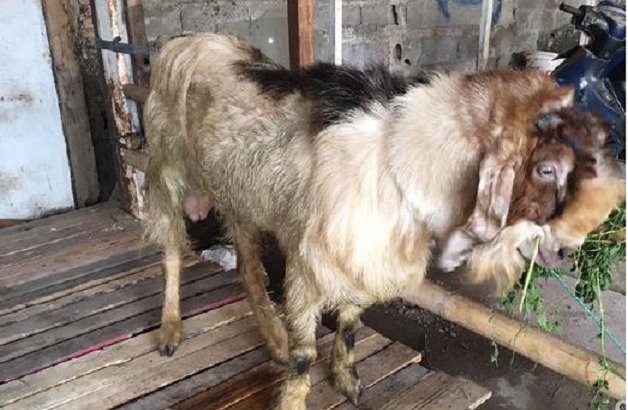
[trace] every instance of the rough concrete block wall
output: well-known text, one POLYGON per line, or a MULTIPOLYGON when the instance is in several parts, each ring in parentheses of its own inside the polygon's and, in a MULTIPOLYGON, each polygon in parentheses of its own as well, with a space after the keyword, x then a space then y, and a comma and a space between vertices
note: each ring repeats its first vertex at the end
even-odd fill
MULTIPOLYGON (((459 70, 474 70, 477 59, 482 0, 343 0, 343 63, 362 66, 372 63, 383 63, 394 68, 411 72, 420 68, 438 67, 459 70)), ((146 30, 149 40, 158 46, 161 41, 184 32, 197 31, 229 31, 247 38, 271 57, 283 64, 288 65, 288 46, 286 0, 144 0, 146 30)), ((568 28, 569 17, 558 11, 559 0, 494 0, 493 27, 489 67, 503 67, 510 64, 513 53, 541 49, 551 50, 562 49, 577 42, 578 34, 568 28)), ((316 60, 333 61, 333 0, 316 0, 314 20, 316 60)), ((567 3, 578 5, 580 1, 568 0, 567 3)))
MULTIPOLYGON (((479 21, 481 13, 481 0, 460 0, 456 1, 440 0, 344 0, 343 4, 343 63, 362 66, 372 63, 384 63, 394 68, 411 72, 421 67, 432 67, 436 66, 454 69, 470 69, 475 67, 478 43, 479 21)), ((319 18, 320 12, 330 9, 329 0, 318 0, 317 5, 317 16, 315 20, 316 37, 322 39, 329 37, 328 23, 319 18)), ((316 48, 318 59, 331 60, 333 51, 331 44, 326 49, 322 46, 316 48)))
POLYGON ((579 34, 569 24, 570 18, 567 14, 559 11, 558 7, 561 2, 576 6, 583 4, 585 0, 502 0, 500 18, 494 26, 491 41, 491 62, 493 66, 503 67, 510 64, 513 53, 538 50, 558 52, 578 44, 579 34))
POLYGON ((286 0, 143 0, 147 38, 155 50, 169 38, 189 32, 210 31, 210 32, 225 31, 246 38, 270 57, 282 64, 288 65, 288 40, 286 0))

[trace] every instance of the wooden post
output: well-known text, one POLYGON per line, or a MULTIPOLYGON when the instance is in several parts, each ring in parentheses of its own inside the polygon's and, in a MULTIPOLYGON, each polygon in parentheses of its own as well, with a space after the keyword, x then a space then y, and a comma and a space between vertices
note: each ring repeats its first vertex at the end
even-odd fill
POLYGON ((313 28, 313 14, 314 0, 288 0, 287 6, 288 10, 289 51, 290 67, 295 68, 308 65, 314 63, 313 28))
MULTIPOLYGON (((604 373, 598 356, 578 347, 565 342, 530 325, 512 319, 479 303, 444 289, 425 279, 416 294, 403 299, 418 305, 418 306, 496 342, 558 373, 591 387, 604 373)), ((620 364, 611 363, 617 373, 609 372, 605 375, 609 385, 605 393, 618 400, 624 400, 626 396, 625 371, 620 364)))
POLYGON ((334 63, 339 66, 342 65, 342 23, 343 19, 342 14, 342 0, 334 0, 334 63))
MULTIPOLYGON (((112 136, 119 136, 122 147, 116 149, 116 158, 119 168, 119 177, 120 189, 123 195, 123 206, 125 210, 141 220, 143 216, 144 208, 143 186, 144 174, 125 162, 121 152, 123 148, 134 149, 134 139, 126 136, 139 132, 140 124, 138 108, 135 102, 127 98, 122 87, 122 83, 133 83, 133 73, 132 60, 129 55, 118 53, 103 49, 101 53, 105 80, 109 96, 109 103, 110 122, 112 126, 112 136)), ((127 43, 129 38, 126 25, 123 0, 94 0, 95 7, 96 25, 98 36, 104 40, 111 40, 117 36, 121 37, 121 42, 127 43)))
MULTIPOLYGON (((127 21, 129 32, 129 38, 131 43, 136 44, 148 44, 144 22, 144 13, 142 0, 127 0, 127 21)), ((149 87, 150 79, 150 62, 148 54, 133 54, 132 57, 134 77, 134 82, 137 86, 144 87, 149 87)))
POLYGON ((483 0, 482 5, 482 12, 480 24, 479 39, 479 45, 477 63, 477 70, 480 71, 485 70, 488 62, 490 51, 490 42, 492 22, 493 0, 483 0))
POLYGON ((98 199, 100 190, 96 166, 96 162, 83 86, 83 79, 79 62, 75 33, 75 28, 72 24, 72 9, 70 0, 43 0, 43 7, 47 28, 53 62, 53 68, 59 100, 63 130, 65 135, 72 176, 72 185, 76 206, 81 207, 95 203, 98 199))

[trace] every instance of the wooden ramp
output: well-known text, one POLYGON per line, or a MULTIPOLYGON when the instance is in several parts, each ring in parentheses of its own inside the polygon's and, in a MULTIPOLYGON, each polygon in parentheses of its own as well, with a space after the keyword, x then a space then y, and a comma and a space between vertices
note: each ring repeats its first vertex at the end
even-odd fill
MULTIPOLYGON (((185 341, 173 357, 161 357, 155 349, 162 304, 162 279, 157 251, 141 244, 139 224, 111 203, 0 230, 0 409, 209 409, 250 410, 271 408, 286 370, 269 361, 236 274, 194 257, 186 260, 181 289, 185 341)), ((429 371, 418 364, 421 356, 413 350, 385 338, 369 328, 363 326, 356 335, 356 359, 365 391, 359 408, 397 410, 424 409, 473 409, 490 397, 489 391, 467 380, 429 371)), ((326 366, 334 335, 321 325, 318 336, 319 360, 311 367, 312 391, 309 397, 309 409, 354 409, 328 383, 326 366)))

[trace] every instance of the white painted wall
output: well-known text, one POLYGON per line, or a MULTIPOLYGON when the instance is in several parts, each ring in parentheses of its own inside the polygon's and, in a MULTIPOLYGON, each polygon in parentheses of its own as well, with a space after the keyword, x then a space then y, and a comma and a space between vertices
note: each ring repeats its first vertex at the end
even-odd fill
POLYGON ((56 92, 51 62, 51 58, 41 0, 2 0, 0 10, 0 87, 0 219, 28 219, 35 218, 46 212, 73 207, 73 199, 70 169, 61 122, 58 97, 56 92))

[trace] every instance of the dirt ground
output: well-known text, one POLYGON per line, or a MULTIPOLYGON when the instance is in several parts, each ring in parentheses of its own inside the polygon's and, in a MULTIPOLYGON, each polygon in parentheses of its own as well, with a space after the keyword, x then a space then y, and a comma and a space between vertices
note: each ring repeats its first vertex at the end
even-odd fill
MULTIPOLYGON (((468 378, 492 391, 492 398, 479 408, 487 410, 507 409, 512 410, 587 410, 589 406, 593 390, 533 362, 474 333, 423 310, 400 303, 391 303, 370 309, 362 320, 370 326, 378 329, 388 337, 405 343, 423 352, 425 367, 468 378), (496 355, 498 360, 491 361, 496 355)), ((575 301, 554 278, 538 283, 540 292, 547 304, 548 312, 556 312, 562 327, 554 332, 554 336, 595 353, 601 352, 600 340, 596 338, 599 329, 575 301)), ((626 342, 626 299, 624 295, 613 291, 605 291, 602 298, 605 310, 606 326, 624 347, 626 342)), ((607 357, 625 366, 626 360, 625 354, 607 338, 605 348, 607 357)), ((575 284, 575 279, 565 276, 564 281, 571 290, 575 284)), ((427 276, 441 281, 444 275, 433 272, 427 276)), ((536 317, 529 317, 527 323, 536 324, 536 317)), ((614 401, 606 408, 612 410, 618 404, 614 401)))
MULTIPOLYGON (((364 323, 375 328, 391 339, 398 340, 422 352, 424 356, 423 363, 426 367, 453 375, 466 377, 492 390, 492 398, 479 408, 486 410, 508 409, 513 410, 535 410, 539 409, 564 410, 587 409, 591 396, 591 391, 584 386, 543 367, 502 347, 498 347, 497 363, 492 363, 491 359, 495 351, 495 346, 487 339, 420 309, 407 307, 399 302, 371 308, 363 317, 364 323)), ((614 403, 608 409, 615 408, 614 403)))

